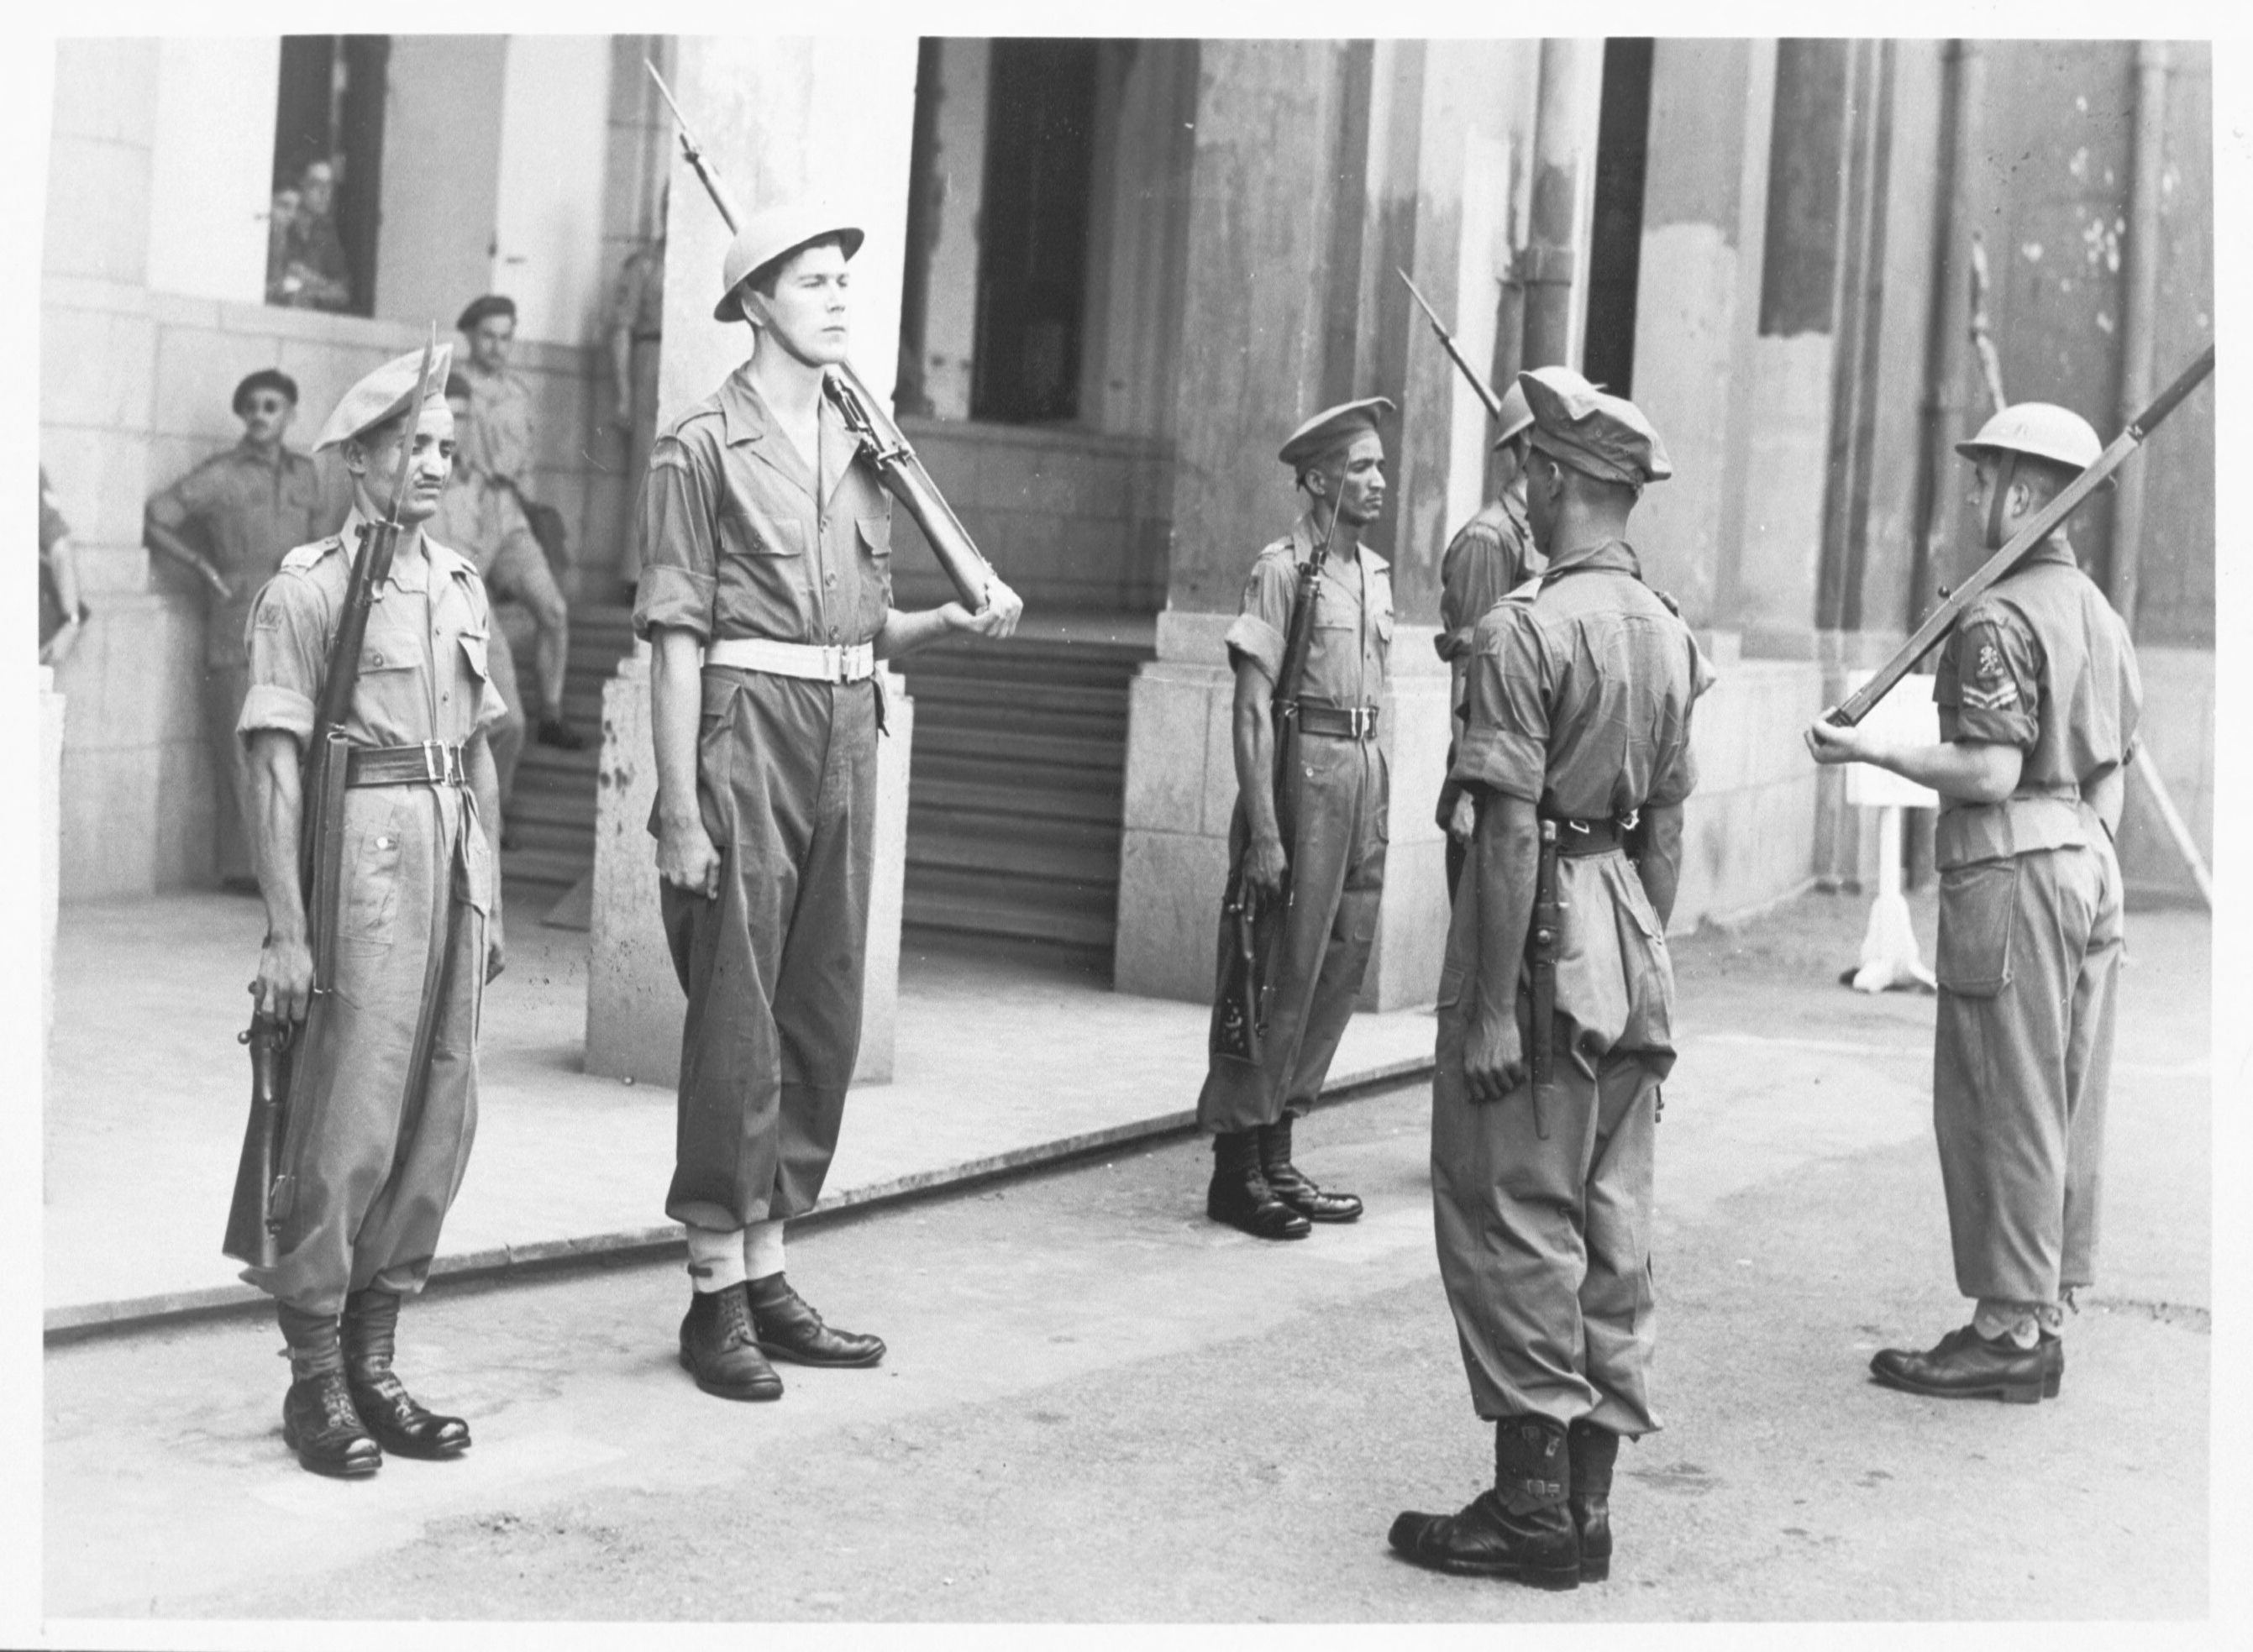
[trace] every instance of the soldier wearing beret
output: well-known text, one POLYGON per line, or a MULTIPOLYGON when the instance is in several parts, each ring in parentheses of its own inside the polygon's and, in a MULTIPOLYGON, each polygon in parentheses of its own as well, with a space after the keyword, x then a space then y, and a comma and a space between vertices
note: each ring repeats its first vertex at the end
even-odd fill
POLYGON ((652 643, 651 689, 658 797, 653 812, 663 921, 687 1002, 679 1088, 676 1164, 665 1209, 686 1226, 693 1297, 679 1333, 679 1361, 705 1392, 736 1400, 776 1399, 783 1387, 766 1356, 821 1366, 868 1366, 884 1356, 880 1338, 830 1328, 785 1277, 785 1221, 813 1208, 831 1162, 858 1048, 874 840, 876 742, 882 716, 875 664, 958 631, 999 638, 1014 631, 1022 603, 996 580, 984 612, 957 604, 910 614, 891 607, 891 503, 824 386, 829 366, 847 359, 849 263, 863 232, 814 209, 779 206, 748 218, 728 250, 715 320, 748 323, 754 337, 749 360, 658 436, 640 501, 643 566, 632 624, 652 643))
MULTIPOLYGON (((1293 1126, 1318 1096, 1363 981, 1375 931, 1385 862, 1388 767, 1375 735, 1395 622, 1387 561, 1360 542, 1385 505, 1384 447, 1377 420, 1394 405, 1378 396, 1322 410, 1295 430, 1279 452, 1308 502, 1290 533, 1258 554, 1225 641, 1235 675, 1233 749, 1239 793, 1231 827, 1231 861, 1264 904, 1259 931, 1273 995, 1259 1058, 1252 1063, 1215 1051, 1198 1101, 1198 1124, 1215 1136, 1208 1216, 1263 1239, 1304 1238, 1314 1222, 1351 1223, 1363 1212, 1358 1197, 1321 1188, 1293 1164, 1293 1126), (1323 543, 1328 549, 1315 590, 1309 645, 1294 704, 1277 704, 1278 686, 1303 568, 1323 543), (1275 728, 1285 715, 1297 719, 1300 763, 1294 810, 1278 810, 1275 728)), ((1224 912, 1220 929, 1224 979, 1232 923, 1224 912)))
MULTIPOLYGON (((1452 539, 1441 559, 1440 629, 1433 645, 1451 671, 1449 769, 1453 764, 1461 730, 1472 635, 1479 618, 1527 578, 1538 561, 1526 515, 1524 469, 1532 417, 1523 392, 1514 382, 1503 395, 1494 449, 1499 491, 1452 539)), ((1450 776, 1443 781, 1435 817, 1446 837, 1447 888, 1453 896, 1476 821, 1470 795, 1450 776)))
POLYGON ((340 448, 354 497, 342 531, 292 550, 256 598, 248 629, 250 684, 237 725, 251 755, 255 852, 269 924, 253 988, 267 1013, 301 1023, 287 1133, 269 1214, 278 1223, 276 1262, 242 1276, 276 1298, 293 1378, 284 1405, 284 1437, 308 1470, 347 1477, 374 1472, 385 1454, 447 1458, 470 1446, 467 1423, 423 1408, 391 1368, 401 1299, 422 1287, 469 1154, 476 1114, 476 1037, 483 986, 502 965, 495 773, 485 735, 505 710, 488 675, 488 603, 474 567, 422 530, 436 509, 454 452, 451 414, 438 395, 416 405, 420 352, 387 363, 346 393, 317 444, 340 448), (389 575, 373 591, 353 693, 338 729, 350 739, 332 983, 317 996, 298 870, 302 760, 328 672, 362 526, 394 507, 404 525, 389 575), (412 453, 405 491, 394 499, 401 444, 412 453))
POLYGON ((1712 676, 1685 624, 1643 581, 1626 531, 1642 486, 1672 474, 1660 440, 1639 410, 1559 366, 1519 376, 1533 419, 1527 476, 1530 525, 1547 566, 1477 622, 1471 650, 1467 721, 1452 773, 1475 801, 1476 829, 1454 910, 1440 988, 1432 1151, 1436 1246, 1477 1415, 1496 1425, 1496 1485, 1455 1515, 1401 1514, 1391 1544, 1417 1564, 1564 1589, 1609 1575, 1609 1486, 1619 1441, 1658 1427, 1649 1390, 1653 1302, 1650 1250, 1657 1088, 1672 1066, 1672 979, 1664 937, 1674 901, 1684 802, 1692 788, 1690 712, 1712 676), (1561 917, 1551 1035, 1552 1082, 1531 1084, 1533 1005, 1526 956, 1544 822, 1554 823, 1561 917))
POLYGON ((531 389, 508 366, 517 323, 517 305, 506 296, 488 294, 471 301, 457 320, 470 345, 459 373, 470 387, 473 422, 463 434, 458 461, 471 485, 491 498, 478 507, 494 519, 497 553, 485 575, 495 599, 522 603, 535 624, 534 675, 541 701, 535 733, 541 743, 565 749, 582 749, 588 741, 562 719, 569 641, 568 608, 542 545, 526 490, 534 463, 531 389))
MULTIPOLYGON (((2139 673, 2126 625, 2079 567, 2062 525, 1960 616, 1942 650, 1935 680, 1942 744, 1908 747, 1818 720, 1805 736, 1818 763, 1870 762, 1936 791, 1941 799, 1934 849, 1940 885, 1933 1112, 1958 1290, 1975 1303, 1971 1320, 1929 1349, 1885 1349, 1872 1362, 1879 1382, 1912 1393, 2033 1403, 2059 1394, 2065 1357, 2059 1330, 2074 1291, 2092 1282, 2117 976, 2123 949, 2122 883, 2112 841, 2142 702, 2139 673)), ((1989 553, 1998 550, 2102 452, 2100 438, 2079 415, 2048 403, 2006 408, 1957 450, 1976 465, 1975 497, 1989 553)))
POLYGON ((249 774, 245 750, 234 729, 249 680, 244 632, 253 601, 288 551, 332 530, 348 505, 311 457, 289 447, 285 439, 298 401, 298 387, 288 374, 270 367, 249 373, 236 386, 231 406, 244 431, 238 443, 203 462, 146 502, 143 534, 147 547, 192 571, 209 590, 203 666, 205 724, 213 764, 215 867, 222 884, 248 893, 256 889, 248 833, 249 774))

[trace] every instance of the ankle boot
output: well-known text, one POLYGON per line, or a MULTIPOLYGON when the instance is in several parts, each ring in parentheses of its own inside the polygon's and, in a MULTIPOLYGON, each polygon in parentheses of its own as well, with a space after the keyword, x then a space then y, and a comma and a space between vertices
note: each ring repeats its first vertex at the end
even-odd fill
POLYGON ((457 1456, 471 1446, 471 1434, 464 1418, 431 1412, 414 1399, 392 1369, 401 1298, 398 1293, 370 1287, 347 1296, 343 1322, 344 1360, 352 1398, 372 1434, 386 1452, 401 1456, 436 1460, 457 1456))
POLYGON ((367 1431, 352 1402, 344 1370, 336 1320, 332 1315, 307 1313, 277 1302, 278 1315, 290 1362, 292 1383, 285 1397, 282 1416, 284 1440, 307 1471, 335 1477, 357 1478, 374 1474, 381 1467, 381 1450, 367 1431))
POLYGON ((1217 1133, 1214 1139, 1214 1172, 1208 1193, 1208 1216, 1263 1239, 1294 1239, 1305 1237, 1311 1230, 1308 1219, 1282 1202, 1269 1187, 1260 1168, 1257 1131, 1217 1133))
POLYGON ((1579 1538, 1580 1579, 1585 1582, 1601 1582, 1608 1578, 1613 1543, 1608 1515, 1608 1499, 1620 1440, 1620 1435, 1582 1418, 1573 1421, 1568 1432, 1570 1466, 1569 1509, 1579 1538))
POLYGON ((693 1292, 692 1303, 680 1329, 680 1362, 703 1391, 725 1398, 750 1401, 779 1399, 784 1385, 757 1345, 750 1321, 744 1283, 738 1282, 715 1292, 693 1292))
POLYGON ((745 1288, 755 1339, 763 1353, 807 1365, 851 1368, 874 1366, 883 1358, 887 1345, 875 1335, 841 1330, 827 1326, 820 1314, 787 1284, 785 1274, 779 1272, 749 1283, 745 1288))
POLYGON ((1286 1111, 1274 1123, 1261 1127, 1258 1133, 1258 1155, 1262 1177, 1277 1200, 1312 1223, 1350 1223, 1358 1218, 1364 1209, 1361 1199, 1352 1195, 1323 1191, 1292 1163, 1294 1115, 1286 1111))
POLYGON ((1561 1591, 1577 1588, 1581 1578, 1578 1537, 1566 1504, 1571 1472, 1566 1429, 1546 1417, 1522 1415, 1502 1418, 1496 1424, 1496 1485, 1453 1516, 1405 1512, 1397 1518, 1388 1537, 1391 1546, 1414 1563, 1438 1570, 1509 1579, 1537 1587, 1561 1591))

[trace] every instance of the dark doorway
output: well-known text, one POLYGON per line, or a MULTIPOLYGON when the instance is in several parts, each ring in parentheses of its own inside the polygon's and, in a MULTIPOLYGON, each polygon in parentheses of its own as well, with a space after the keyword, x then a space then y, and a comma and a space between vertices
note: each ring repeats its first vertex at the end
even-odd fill
POLYGON ((302 192, 308 168, 325 162, 332 177, 333 199, 327 213, 342 270, 326 267, 322 250, 331 234, 302 220, 289 247, 277 244, 269 255, 269 302, 372 316, 376 277, 375 256, 380 213, 380 174, 388 38, 380 36, 284 36, 282 40, 272 185, 276 192, 302 192), (292 254, 340 285, 342 290, 322 282, 279 284, 292 254))
POLYGON ((1085 40, 1001 39, 992 45, 971 417, 1012 423, 1070 421, 1078 414, 1099 45, 1085 40))
POLYGON ((1582 352, 1583 372, 1589 380, 1623 397, 1631 394, 1634 346, 1654 44, 1650 38, 1609 38, 1604 51, 1590 254, 1588 299, 1582 352))

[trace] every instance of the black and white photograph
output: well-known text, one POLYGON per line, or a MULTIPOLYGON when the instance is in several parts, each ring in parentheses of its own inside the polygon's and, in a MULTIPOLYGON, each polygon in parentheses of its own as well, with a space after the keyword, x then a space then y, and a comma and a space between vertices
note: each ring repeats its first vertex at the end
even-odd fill
POLYGON ((1600 9, 1572 18, 1463 6, 405 8, 48 11, 11 39, 17 358, 38 367, 10 450, 39 486, 38 673, 10 702, 13 979, 0 1644, 46 1647, 658 1646, 687 1633, 826 1644, 1474 1643, 1493 1637, 2227 1645, 2253 1621, 2243 1414, 2249 1069, 2243 756, 2246 539, 2223 505, 2223 296, 2245 291, 2253 85, 2223 10, 2189 5, 1600 9))

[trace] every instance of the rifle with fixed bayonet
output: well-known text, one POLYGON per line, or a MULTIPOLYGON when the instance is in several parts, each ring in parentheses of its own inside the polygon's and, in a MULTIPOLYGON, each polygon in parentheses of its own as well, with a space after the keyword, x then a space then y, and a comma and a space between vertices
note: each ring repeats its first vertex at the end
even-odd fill
MULTIPOLYGON (((356 686, 369 612, 376 589, 388 578, 403 523, 401 510, 412 473, 417 421, 430 393, 436 341, 434 326, 422 359, 415 398, 408 405, 389 508, 381 521, 362 523, 349 583, 327 660, 310 742, 303 759, 297 871, 313 964, 313 1001, 306 1014, 333 991, 350 739, 341 731, 356 686)), ((239 1042, 248 1046, 253 1067, 252 1102, 222 1244, 223 1253, 261 1267, 276 1265, 277 1228, 290 1207, 289 1178, 280 1168, 287 1133, 296 1063, 305 1045, 305 1023, 290 1022, 262 1003, 239 1042)))
MULTIPOLYGON (((876 471, 881 482, 910 512, 965 606, 976 613, 987 609, 995 573, 948 504, 894 420, 847 361, 832 365, 825 373, 824 389, 876 471)), ((741 216, 658 69, 645 59, 645 66, 675 119, 681 151, 731 234, 740 228, 741 216)))
POLYGON ((2214 372, 2215 352, 2211 345, 2118 435, 2091 464, 2050 500, 2011 540, 1943 601, 1891 658, 1844 701, 1824 713, 1825 720, 1838 726, 1855 726, 1951 631, 1964 612, 2025 559, 2126 460, 2192 391, 2214 372))
POLYGON ((1482 401, 1490 419, 1499 421, 1502 416, 1502 400, 1470 365, 1440 317, 1404 270, 1396 267, 1396 272, 1425 316, 1448 357, 1482 401))

